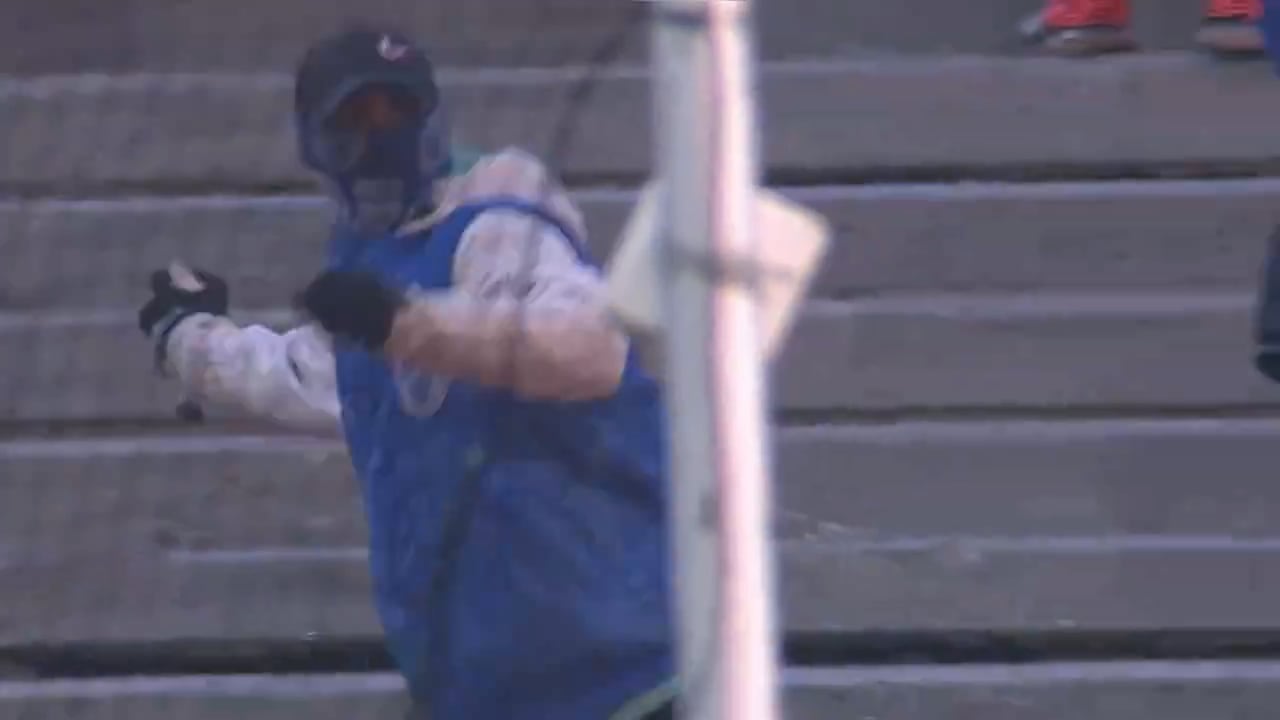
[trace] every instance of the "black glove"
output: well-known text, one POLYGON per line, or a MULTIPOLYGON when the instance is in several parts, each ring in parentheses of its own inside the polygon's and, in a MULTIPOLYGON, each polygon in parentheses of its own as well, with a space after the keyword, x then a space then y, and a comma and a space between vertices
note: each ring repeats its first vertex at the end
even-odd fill
POLYGON ((204 313, 215 315, 226 315, 229 307, 229 290, 227 284, 222 278, 201 270, 192 271, 203 287, 195 292, 175 287, 168 270, 157 270, 150 275, 151 297, 138 312, 138 326, 146 336, 155 340, 162 348, 166 336, 181 320, 193 314, 204 313))
POLYGON ((1256 348, 1254 362, 1256 369, 1269 379, 1280 384, 1280 227, 1277 227, 1268 239, 1262 275, 1255 309, 1254 330, 1256 348))
POLYGON ((355 271, 326 271, 316 278, 298 295, 297 302, 299 308, 337 339, 355 343, 373 351, 381 350, 389 338, 396 313, 408 302, 403 292, 387 285, 377 275, 355 271))

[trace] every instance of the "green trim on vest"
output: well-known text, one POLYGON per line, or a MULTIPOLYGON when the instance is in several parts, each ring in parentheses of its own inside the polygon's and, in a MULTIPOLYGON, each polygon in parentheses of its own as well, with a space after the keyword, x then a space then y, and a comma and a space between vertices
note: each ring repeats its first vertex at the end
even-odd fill
POLYGON ((664 707, 668 703, 673 701, 678 695, 678 680, 674 678, 629 701, 611 716, 608 720, 643 720, 664 707))
POLYGON ((485 154, 477 149, 462 145, 453 145, 450 150, 453 170, 451 175, 458 176, 464 175, 472 170, 479 161, 485 154))

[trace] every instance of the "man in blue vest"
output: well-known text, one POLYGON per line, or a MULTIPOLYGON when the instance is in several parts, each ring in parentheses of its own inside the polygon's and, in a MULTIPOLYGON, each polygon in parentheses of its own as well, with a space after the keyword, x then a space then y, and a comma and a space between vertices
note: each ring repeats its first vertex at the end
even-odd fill
POLYGON ((1258 24, 1262 32, 1263 44, 1267 53, 1276 69, 1280 74, 1280 0, 1260 0, 1260 16, 1258 24))
MULTIPOLYGON (((1280 228, 1276 228, 1266 241, 1265 256, 1261 274, 1254 319, 1254 335, 1255 343, 1254 366, 1263 376, 1274 382, 1280 383, 1280 228)), ((1263 0, 1263 12, 1260 24, 1268 54, 1278 74, 1280 74, 1280 0, 1263 0)))
POLYGON ((1280 384, 1280 228, 1277 228, 1267 240, 1264 265, 1262 270, 1254 322, 1255 349, 1254 366, 1264 377, 1280 384))
POLYGON ((572 208, 482 188, 505 168, 532 166, 517 150, 450 181, 447 130, 431 66, 422 51, 397 33, 358 27, 324 39, 307 52, 295 79, 295 118, 302 160, 324 178, 337 202, 328 268, 299 293, 298 304, 315 326, 281 336, 262 328, 239 328, 226 319, 227 286, 206 272, 201 291, 175 287, 160 270, 139 322, 167 366, 203 399, 226 400, 300 426, 341 425, 360 484, 368 521, 371 574, 387 643, 417 706, 431 720, 593 720, 671 717, 673 650, 669 589, 664 433, 659 390, 608 313, 600 272, 587 256, 572 208))

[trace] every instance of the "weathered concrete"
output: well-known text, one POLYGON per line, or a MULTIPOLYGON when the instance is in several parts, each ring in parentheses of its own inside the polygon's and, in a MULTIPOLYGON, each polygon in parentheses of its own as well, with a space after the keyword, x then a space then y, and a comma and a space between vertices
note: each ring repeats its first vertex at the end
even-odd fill
MULTIPOLYGON (((959 717, 980 717, 995 720, 1132 720, 1149 717, 1164 720, 1199 720, 1230 717, 1234 720, 1269 720, 1280 697, 1280 672, 1273 663, 1161 663, 1051 664, 1040 666, 985 666, 958 668, 913 665, 885 668, 790 669, 783 673, 787 717, 797 720, 952 720, 959 717)), ((140 678, 69 681, 0 682, 0 717, 4 720, 61 719, 86 716, 106 720, 237 720, 248 716, 260 720, 386 720, 404 713, 401 682, 389 674, 140 678)))
POLYGON ((26 681, 14 680, 0 682, 0 720, 97 718, 103 720, 240 720, 247 717, 257 720, 387 720, 404 717, 407 707, 402 681, 387 674, 365 674, 266 676, 245 675, 217 676, 111 678, 83 680, 26 681))
MULTIPOLYGON (((1249 289, 1256 283, 1264 238, 1280 217, 1280 180, 1256 180, 1014 184, 902 185, 785 189, 790 196, 827 216, 838 235, 817 277, 814 295, 846 297, 889 292, 1249 289)), ((311 278, 322 258, 329 212, 324 200, 310 196, 287 198, 40 202, 0 204, 0 257, 0 310, 133 308, 142 301, 146 273, 177 258, 227 276, 238 308, 261 308, 276 305, 311 278)), ((596 189, 575 193, 587 217, 596 257, 606 259, 635 199, 632 191, 596 189)))
MULTIPOLYGON (((1274 414, 1280 393, 1249 370, 1248 309, 1263 237, 1278 218, 1280 181, 839 186, 864 179, 1151 175, 1221 169, 1272 173, 1280 160, 1275 81, 1261 65, 1216 67, 1188 54, 1087 62, 903 56, 1015 52, 1011 27, 1037 0, 899 0, 890 4, 798 0, 760 4, 763 54, 775 60, 835 56, 857 60, 765 66, 766 160, 775 181, 817 186, 789 191, 833 219, 840 236, 818 280, 812 302, 778 371, 777 404, 795 424, 779 432, 777 519, 785 629, 818 635, 884 630, 1248 630, 1280 627, 1279 427, 1270 420, 865 422, 867 415, 1049 415, 1274 414)), ((0 443, 0 643, 376 638, 363 558, 364 526, 346 457, 336 444, 193 434, 183 437, 0 443)), ((0 169, 0 193, 195 194, 309 189, 288 136, 286 69, 303 44, 349 11, 336 0, 284 0, 248 10, 243 0, 125 0, 110 7, 60 0, 17 10, 0 32, 0 130, 9 141, 0 169), (141 73, 18 80, 24 74, 141 73)), ((229 273, 240 309, 273 308, 316 269, 325 219, 318 200, 298 197, 0 204, 0 422, 162 420, 171 417, 176 389, 150 376, 151 355, 131 324, 147 270, 177 257, 229 273)), ((1270 720, 1280 696, 1280 667, 1273 663, 1119 663, 957 667, 829 668, 787 674, 790 718, 1053 720, 1270 720)), ((486 147, 513 142, 544 152, 574 71, 634 2, 471 0, 460 5, 368 0, 362 14, 399 13, 428 36, 446 72, 463 140, 486 147)), ((398 718, 402 701, 395 677, 182 678, 0 684, 0 718, 204 719, 398 718)), ((629 185, 648 173, 648 86, 643 73, 622 68, 599 82, 563 168, 574 186, 629 185)), ((1157 47, 1187 47, 1198 1, 1138 0, 1140 31, 1157 47)), ((581 193, 603 256, 633 196, 600 187, 581 193)), ((621 58, 633 67, 643 58, 645 28, 634 28, 621 58)))
MULTIPOLYGON (((1280 491, 1271 480, 1280 464, 1280 425, 1263 420, 926 422, 844 427, 778 428, 779 532, 792 539, 871 539, 889 537, 1228 537, 1253 540, 1269 537, 1280 524, 1280 491), (1211 476, 1215 493, 1203 493, 1211 476)), ((364 532, 349 466, 338 441, 198 435, 109 440, 0 443, 1 546, 94 547, 107 540, 163 549, 201 550, 296 546, 345 546, 362 544, 364 532)))
MULTIPOLYGON (((782 431, 778 449, 779 531, 787 628, 794 631, 837 632, 883 629, 1057 629, 1254 628, 1280 625, 1279 495, 1272 478, 1280 456, 1280 430, 1266 422, 1188 423, 919 424, 896 427, 782 431)), ((239 639, 364 636, 376 633, 363 563, 364 531, 356 493, 344 455, 334 443, 276 439, 195 438, 9 443, 0 446, 0 644, 41 641, 140 641, 182 638, 239 639)))
MULTIPOLYGON (((470 0, 464 4, 394 0, 363 0, 358 11, 340 0, 281 0, 261 5, 242 0, 125 0, 108 7, 84 0, 20 4, 0 32, 0 67, 11 73, 288 70, 308 42, 350 18, 384 19, 409 28, 428 45, 442 65, 556 65, 583 61, 625 22, 635 4, 621 0, 541 0, 535 5, 512 4, 497 0, 470 0)), ((757 4, 761 52, 771 58, 859 56, 869 54, 1019 53, 1023 49, 1014 31, 1017 22, 1039 5, 1038 0, 970 0, 962 4, 943 0, 897 0, 891 3, 851 3, 838 0, 793 0, 757 4)), ((1189 49, 1202 3, 1198 0, 1138 0, 1134 3, 1139 37, 1148 49, 1189 49)), ((642 62, 647 52, 647 25, 630 29, 622 60, 642 62)))
POLYGON ((1274 588, 1268 577, 1280 569, 1280 554, 1268 543, 1260 548, 1207 545, 1128 549, 1109 541, 994 543, 944 537, 934 541, 881 549, 854 542, 802 543, 784 546, 781 556, 781 600, 789 629, 819 634, 904 628, 938 630, 973 629, 1127 629, 1226 628, 1243 630, 1275 627, 1280 618, 1273 608, 1280 599, 1280 582, 1274 588))
MULTIPOLYGON (((1191 56, 1169 54, 1084 63, 1047 59, 1017 61, 987 58, 764 65, 759 76, 766 116, 765 161, 775 176, 817 178, 985 173, 1126 172, 1170 166, 1225 165, 1270 169, 1280 154, 1280 138, 1267 118, 1280 115, 1280 96, 1268 67, 1254 66, 1211 67, 1191 56)), ((15 191, 75 191, 125 187, 185 188, 291 186, 309 184, 296 162, 289 127, 289 81, 280 75, 262 76, 83 77, 0 83, 0 130, 10 141, 5 163, 0 166, 0 185, 15 191)), ((575 73, 567 71, 451 75, 447 84, 465 141, 482 148, 514 142, 544 152, 575 73)), ((618 71, 601 80, 577 119, 573 145, 563 158, 562 169, 575 182, 641 178, 649 171, 649 87, 644 74, 618 71)))
POLYGON ((787 675, 788 718, 822 720, 950 720, 962 718, 985 718, 991 720, 1137 720, 1141 719, 1198 720, 1229 717, 1244 720, 1262 720, 1271 717, 1274 667, 1267 664, 1229 663, 1115 663, 1094 665, 1053 663, 1039 666, 982 666, 956 667, 911 665, 894 668, 841 668, 792 670, 787 675))
POLYGON ((1119 420, 895 423, 886 425, 778 429, 776 473, 781 527, 786 537, 857 538, 963 536, 988 538, 1121 536, 1154 538, 1162 536, 1256 538, 1270 537, 1280 525, 1280 504, 1270 500, 1276 469, 1280 467, 1280 426, 1270 419, 1238 421, 1211 420, 1155 421, 1119 420))
MULTIPOLYGON (((1164 720, 1199 720, 1230 717, 1234 720, 1269 720, 1280 697, 1280 672, 1273 663, 1156 663, 1064 664, 954 668, 913 665, 885 668, 790 669, 784 672, 786 715, 794 720, 952 720, 958 717, 980 717, 995 720, 1132 720, 1149 717, 1164 720)), ((65 681, 0 681, 0 717, 4 720, 61 719, 86 716, 106 720, 237 720, 248 716, 260 720, 386 720, 404 713, 401 682, 389 674, 329 675, 142 678, 65 681)))
MULTIPOLYGON (((985 296, 949 295, 843 303, 814 301, 801 315, 776 368, 775 406, 780 410, 816 412, 890 412, 957 409, 1148 411, 1275 407, 1280 392, 1251 369, 1250 297, 1240 294, 1173 296, 985 296)), ((87 317, 18 316, 0 327, 0 416, 13 421, 171 418, 176 389, 174 383, 154 377, 152 350, 138 333, 130 312, 87 317)))
MULTIPOLYGON (((1280 626, 1280 554, 1274 543, 1227 545, 1195 539, 1127 548, 1110 540, 993 542, 958 537, 920 542, 882 542, 797 540, 784 543, 780 551, 781 599, 786 629, 814 634, 899 630, 1137 630, 1200 629, 1250 630, 1280 626)), ((0 644, 50 642, 147 642, 179 639, 256 640, 377 636, 365 567, 359 548, 306 549, 165 554, 109 545, 78 555, 9 559, 1 572, 6 590, 0 644)))

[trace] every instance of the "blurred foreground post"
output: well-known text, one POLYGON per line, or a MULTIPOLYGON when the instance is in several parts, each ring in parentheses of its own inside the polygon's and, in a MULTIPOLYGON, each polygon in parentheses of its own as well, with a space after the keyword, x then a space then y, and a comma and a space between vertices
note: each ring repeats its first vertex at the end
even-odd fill
POLYGON ((684 688, 682 717, 694 720, 771 720, 778 717, 774 564, 770 539, 771 493, 766 391, 756 295, 758 280, 753 212, 759 176, 750 0, 658 0, 654 5, 652 54, 657 176, 665 190, 659 218, 660 271, 672 472, 681 669, 684 688))

